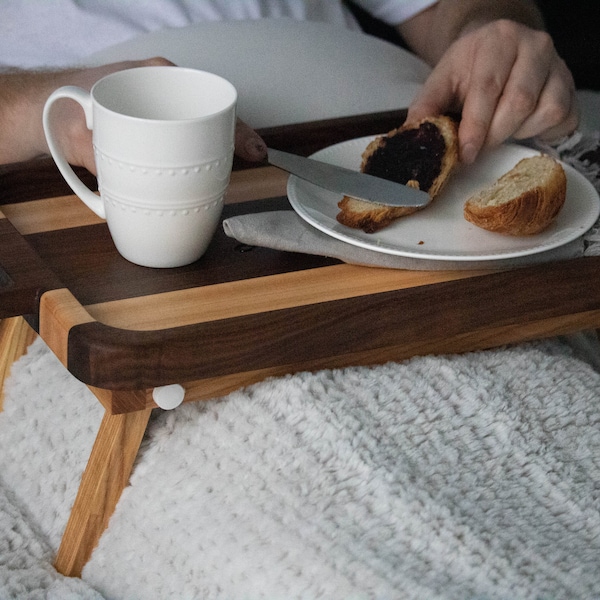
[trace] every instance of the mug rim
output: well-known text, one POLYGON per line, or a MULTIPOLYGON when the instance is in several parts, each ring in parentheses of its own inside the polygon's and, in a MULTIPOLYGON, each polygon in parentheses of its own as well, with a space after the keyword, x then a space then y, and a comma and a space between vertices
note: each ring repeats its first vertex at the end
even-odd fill
POLYGON ((121 118, 144 122, 162 123, 183 123, 211 119, 231 110, 236 105, 238 98, 238 93, 236 88, 229 80, 218 74, 209 71, 176 65, 144 66, 134 67, 113 72, 106 75, 94 83, 89 93, 94 105, 100 109, 121 118), (164 72, 168 70, 175 70, 179 73, 191 73, 217 81, 232 95, 226 105, 219 109, 212 112, 192 117, 180 118, 155 118, 132 115, 107 106, 97 98, 97 93, 111 80, 128 78, 134 72, 149 71, 164 72))

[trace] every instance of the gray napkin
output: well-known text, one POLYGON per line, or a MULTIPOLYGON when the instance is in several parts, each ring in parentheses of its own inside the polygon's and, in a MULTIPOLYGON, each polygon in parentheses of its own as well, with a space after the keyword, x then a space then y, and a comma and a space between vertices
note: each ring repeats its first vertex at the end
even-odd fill
POLYGON ((491 261, 454 261, 421 259, 392 255, 358 247, 327 235, 308 224, 292 210, 283 210, 237 216, 227 219, 222 223, 227 236, 247 245, 265 247, 283 251, 295 252, 336 258, 346 263, 376 267, 416 270, 444 270, 503 269, 583 256, 583 239, 578 239, 558 248, 529 256, 491 261))

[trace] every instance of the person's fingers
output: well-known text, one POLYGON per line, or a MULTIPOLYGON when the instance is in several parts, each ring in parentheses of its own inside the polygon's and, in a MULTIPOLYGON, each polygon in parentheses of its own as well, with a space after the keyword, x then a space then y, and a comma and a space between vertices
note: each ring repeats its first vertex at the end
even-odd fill
POLYGON ((452 112, 461 112, 462 116, 459 131, 460 160, 468 164, 473 161, 485 143, 494 114, 516 58, 516 50, 511 44, 505 49, 500 30, 495 28, 487 35, 482 35, 478 32, 474 32, 459 40, 438 63, 411 105, 408 118, 414 120, 437 114, 452 112))
POLYGON ((495 146, 512 137, 523 138, 538 136, 550 139, 570 134, 577 126, 578 116, 573 79, 567 67, 557 54, 550 36, 545 32, 534 30, 510 21, 500 20, 472 31, 455 42, 436 66, 409 108, 407 121, 415 121, 433 115, 451 112, 460 112, 459 138, 460 158, 463 163, 472 163, 483 147, 495 146))
POLYGON ((440 114, 451 111, 456 96, 454 87, 450 78, 441 72, 439 76, 434 72, 423 85, 413 100, 408 108, 406 122, 416 122, 427 117, 440 114))
POLYGON ((577 127, 578 117, 573 78, 565 64, 556 53, 551 38, 546 33, 536 31, 529 34, 527 40, 520 41, 518 54, 490 125, 485 145, 494 146, 511 137, 518 139, 528 138, 541 135, 553 137, 559 137, 570 133, 577 127), (532 70, 531 65, 537 67, 532 70))
POLYGON ((562 60, 556 56, 556 64, 549 76, 540 95, 535 110, 523 121, 518 129, 514 132, 513 137, 517 139, 524 139, 536 136, 548 140, 556 139, 570 134, 577 128, 579 121, 579 113, 575 91, 575 86, 571 74, 562 60))
MULTIPOLYGON (((551 142, 559 140, 564 137, 573 134, 576 130, 579 124, 580 118, 579 106, 575 95, 573 95, 571 108, 569 112, 569 118, 562 122, 558 126, 548 129, 547 129, 536 135, 539 139, 547 142, 551 142)), ((532 136, 526 135, 522 136, 514 136, 518 139, 523 139, 532 136)))
POLYGON ((487 146, 494 146, 513 136, 536 109, 541 94, 551 70, 552 55, 530 44, 520 44, 514 62, 511 68, 490 123, 485 141, 487 146), (531 65, 535 65, 537 67, 532 70, 531 65))
POLYGON ((471 49, 472 62, 468 78, 464 85, 463 92, 462 118, 459 128, 459 144, 461 161, 468 164, 473 162, 486 143, 504 93, 518 59, 518 43, 513 39, 507 39, 508 33, 496 26, 487 36, 474 37, 471 49))
POLYGON ((176 66, 172 62, 165 58, 157 56, 148 59, 123 61, 119 62, 106 64, 95 67, 65 72, 64 78, 66 82, 57 81, 58 83, 65 84, 72 84, 89 90, 100 79, 105 76, 115 72, 133 68, 151 66, 176 66))
POLYGON ((139 66, 175 66, 175 64, 169 60, 163 57, 159 56, 155 56, 150 58, 139 61, 139 66))
POLYGON ((81 165, 94 175, 97 175, 97 171, 94 153, 93 150, 91 138, 91 131, 89 143, 85 144, 82 148, 80 159, 81 165))
MULTIPOLYGON (((92 132, 87 128, 83 110, 76 102, 66 99, 60 99, 53 108, 54 134, 67 159, 71 164, 84 167, 96 175, 96 168, 92 143, 92 132)), ((42 94, 40 107, 53 90, 63 85, 74 85, 89 90, 98 80, 107 75, 115 72, 142 66, 173 66, 173 62, 161 57, 153 57, 145 60, 127 61, 107 64, 89 68, 63 71, 53 75, 42 94)), ((44 136, 43 147, 47 153, 48 150, 44 136)))
POLYGON ((235 135, 235 153, 241 158, 249 161, 256 162, 263 160, 267 157, 267 148, 265 143, 259 135, 247 124, 238 118, 237 121, 235 135))

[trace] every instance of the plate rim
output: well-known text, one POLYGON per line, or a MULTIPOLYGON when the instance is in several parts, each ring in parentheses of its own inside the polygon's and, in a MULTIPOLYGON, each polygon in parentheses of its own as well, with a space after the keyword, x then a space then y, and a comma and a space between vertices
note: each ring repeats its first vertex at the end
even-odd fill
MULTIPOLYGON (((423 249, 411 250, 399 247, 391 247, 380 240, 369 242, 352 236, 354 231, 359 236, 358 230, 348 229, 348 233, 334 230, 326 224, 313 217, 302 204, 295 188, 307 185, 316 189, 318 193, 333 194, 290 174, 287 185, 287 195, 293 209, 303 220, 323 233, 340 241, 365 249, 392 255, 423 260, 454 261, 495 261, 534 255, 561 247, 582 237, 597 221, 600 216, 600 196, 591 183, 571 165, 559 160, 565 171, 568 179, 575 180, 577 184, 586 188, 591 197, 585 201, 595 208, 583 222, 568 235, 534 246, 512 250, 498 250, 497 252, 456 254, 431 252, 423 249)), ((331 162, 331 157, 326 156, 353 144, 362 149, 378 135, 369 135, 343 141, 324 148, 312 154, 311 157, 331 162)), ((539 150, 520 144, 509 142, 489 151, 493 152, 502 148, 532 155, 541 154, 539 150)))

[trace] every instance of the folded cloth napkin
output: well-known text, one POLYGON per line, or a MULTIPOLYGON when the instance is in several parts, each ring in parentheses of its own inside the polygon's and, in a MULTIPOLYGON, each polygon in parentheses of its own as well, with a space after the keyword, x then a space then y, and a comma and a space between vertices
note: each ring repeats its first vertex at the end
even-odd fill
MULTIPOLYGON (((450 270, 503 269, 583 256, 600 254, 600 225, 596 224, 586 235, 558 248, 526 256, 488 261, 458 261, 415 258, 393 255, 362 248, 334 238, 318 230, 307 223, 292 210, 243 215, 226 219, 223 224, 226 235, 246 245, 265 247, 283 251, 302 253, 336 258, 347 263, 377 267, 416 270, 450 270)), ((578 132, 550 146, 532 142, 534 147, 551 154, 571 165, 592 182, 596 189, 600 190, 600 134, 584 136, 578 132)))
POLYGON ((292 210, 283 210, 237 216, 224 220, 223 225, 226 235, 246 245, 265 247, 283 251, 302 253, 335 258, 347 263, 375 267, 415 270, 502 269, 582 256, 584 247, 583 241, 579 239, 558 248, 529 256, 491 261, 463 261, 424 259, 393 255, 359 247, 334 238, 318 230, 307 223, 292 210))

